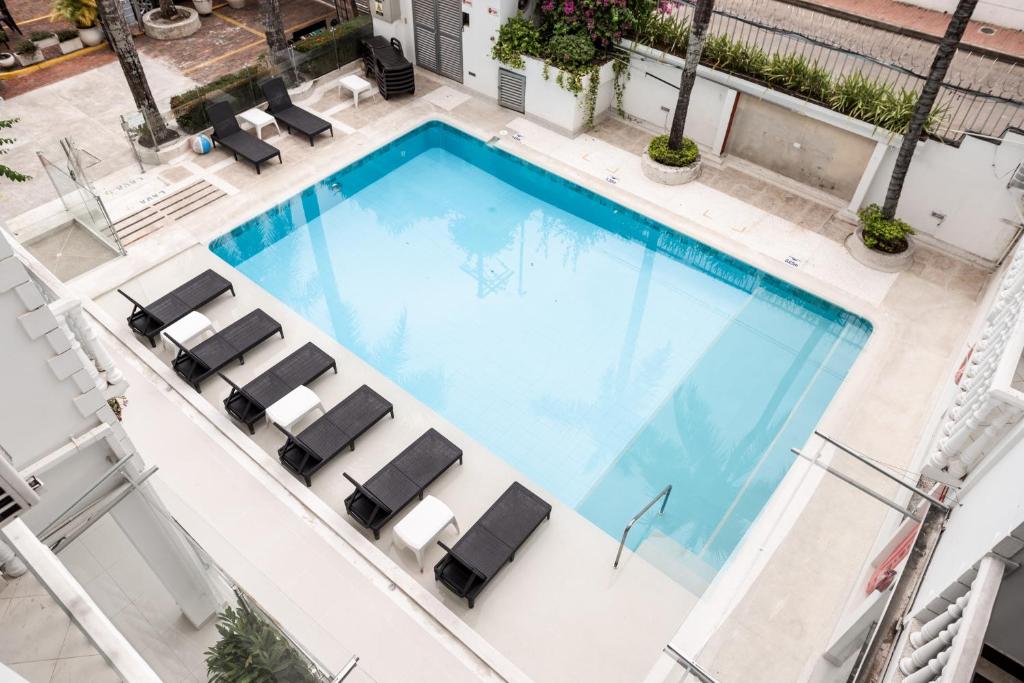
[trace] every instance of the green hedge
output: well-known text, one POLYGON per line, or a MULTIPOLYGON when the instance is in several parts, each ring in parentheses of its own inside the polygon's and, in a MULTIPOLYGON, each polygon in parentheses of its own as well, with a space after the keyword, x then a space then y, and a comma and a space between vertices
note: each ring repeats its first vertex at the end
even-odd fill
POLYGON ((360 15, 354 19, 332 28, 304 38, 293 45, 298 72, 308 81, 335 70, 359 57, 359 45, 362 40, 373 35, 371 18, 367 15, 360 15))
MULTIPOLYGON (((180 129, 187 134, 196 133, 211 126, 203 108, 207 101, 228 100, 236 113, 256 106, 264 100, 260 88, 261 82, 280 73, 280 68, 271 68, 262 57, 259 62, 222 76, 211 82, 171 97, 170 104, 174 117, 180 129)), ((304 80, 311 80, 330 72, 358 58, 360 41, 372 35, 372 21, 368 15, 361 15, 352 20, 298 41, 291 48, 297 70, 304 80)), ((283 74, 289 83, 291 74, 283 74)))
POLYGON ((207 101, 216 101, 226 98, 230 101, 235 111, 239 112, 251 108, 262 99, 259 88, 259 82, 271 75, 269 68, 261 62, 224 75, 209 83, 192 89, 171 98, 170 105, 177 124, 182 131, 189 134, 200 131, 211 126, 203 108, 207 101))

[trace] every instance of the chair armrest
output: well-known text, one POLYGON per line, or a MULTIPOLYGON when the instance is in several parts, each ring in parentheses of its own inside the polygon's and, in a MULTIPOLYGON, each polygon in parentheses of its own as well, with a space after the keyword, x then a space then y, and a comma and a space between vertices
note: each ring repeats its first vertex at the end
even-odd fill
POLYGON ((133 317, 139 311, 143 312, 155 319, 157 318, 145 308, 146 307, 120 289, 115 290, 133 304, 133 309, 129 316, 129 318, 133 317))
POLYGON ((351 483, 352 483, 358 492, 368 498, 375 505, 375 509, 368 522, 368 525, 372 526, 379 514, 387 514, 391 512, 390 508, 347 473, 343 472, 343 476, 351 483))
MULTIPOLYGON (((257 406, 260 404, 251 395, 232 381, 220 371, 216 374, 232 388, 227 398, 223 399, 226 410, 229 403, 236 395, 246 398, 252 406, 257 406)), ((247 419, 249 412, 247 408, 246 415, 237 416, 241 419, 247 419)))
MULTIPOLYGON (((203 367, 207 367, 200 359, 192 354, 191 351, 186 348, 180 343, 168 334, 164 334, 165 338, 172 342, 178 349, 178 351, 172 362, 172 366, 177 367, 177 365, 183 357, 191 358, 203 367)), ((186 380, 190 381, 194 373, 190 372, 186 380)))
POLYGON ((481 571, 458 555, 454 550, 438 539, 437 544, 455 559, 456 559, 464 566, 468 569, 478 578, 482 580, 486 580, 486 575, 481 571))

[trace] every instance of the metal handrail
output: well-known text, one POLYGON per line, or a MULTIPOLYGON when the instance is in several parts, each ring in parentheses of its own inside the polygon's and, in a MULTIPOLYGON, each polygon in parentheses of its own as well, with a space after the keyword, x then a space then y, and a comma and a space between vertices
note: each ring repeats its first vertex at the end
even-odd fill
POLYGON ((665 646, 664 652, 670 656, 680 665, 690 673, 694 675, 701 683, 718 683, 717 680, 705 671, 698 665, 682 654, 669 644, 665 646))
POLYGON ((626 525, 623 532, 613 566, 613 568, 617 568, 628 534, 634 525, 660 498, 665 497, 658 514, 663 514, 666 505, 673 486, 670 484, 663 489, 649 502, 645 505, 643 509, 634 516, 626 525))

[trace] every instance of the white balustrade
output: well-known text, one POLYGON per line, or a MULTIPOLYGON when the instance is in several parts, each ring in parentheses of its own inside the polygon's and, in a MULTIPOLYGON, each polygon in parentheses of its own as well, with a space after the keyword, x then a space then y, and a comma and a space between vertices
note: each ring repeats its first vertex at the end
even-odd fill
POLYGON ((1007 268, 970 357, 964 367, 958 388, 943 419, 929 464, 938 468, 945 468, 956 477, 963 477, 990 452, 1024 415, 1024 395, 1011 388, 1014 372, 1024 350, 1024 320, 1020 314, 1024 301, 1024 248, 1018 245, 1007 268))
POLYGON ((95 330, 83 312, 81 302, 75 299, 59 299, 48 305, 51 311, 57 319, 71 346, 71 351, 79 355, 84 367, 92 379, 97 389, 105 392, 108 386, 116 385, 124 379, 123 374, 114 362, 108 351, 98 338, 95 330))

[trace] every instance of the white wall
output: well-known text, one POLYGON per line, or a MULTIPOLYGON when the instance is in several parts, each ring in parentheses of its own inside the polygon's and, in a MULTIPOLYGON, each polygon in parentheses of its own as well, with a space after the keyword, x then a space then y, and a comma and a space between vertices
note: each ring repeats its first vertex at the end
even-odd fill
MULTIPOLYGON (((1014 204, 1020 190, 1008 190, 1006 186, 1010 176, 1019 163, 1024 162, 1024 136, 1008 132, 1001 144, 970 137, 965 138, 959 148, 933 141, 922 143, 917 148, 904 187, 897 214, 925 235, 990 260, 996 260, 1001 256, 1014 236, 1019 218, 1014 204)), ((890 147, 865 198, 865 204, 883 202, 897 151, 890 147)))
POLYGON ((463 11, 470 14, 470 26, 463 28, 463 84, 492 99, 496 99, 498 95, 498 69, 500 64, 491 58, 490 54, 501 25, 506 19, 515 15, 517 10, 517 0, 463 0, 463 11))
MULTIPOLYGON (((1018 0, 980 0, 972 17, 977 22, 994 24, 1019 30, 1024 29, 1024 5, 1018 0)), ((904 3, 942 12, 951 13, 957 5, 957 0, 900 0, 904 3)))

